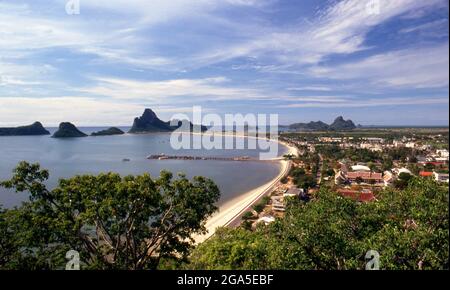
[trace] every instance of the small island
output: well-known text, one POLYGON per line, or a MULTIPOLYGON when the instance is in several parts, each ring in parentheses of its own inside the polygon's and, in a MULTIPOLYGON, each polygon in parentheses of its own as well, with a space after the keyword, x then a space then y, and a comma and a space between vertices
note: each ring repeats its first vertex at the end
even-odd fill
POLYGON ((40 122, 36 122, 31 125, 26 126, 14 127, 4 128, 0 128, 0 136, 27 136, 46 135, 50 135, 50 132, 46 130, 40 122))
POLYGON ((125 134, 122 130, 116 127, 110 127, 110 128, 96 132, 94 132, 90 135, 93 136, 104 136, 117 135, 121 135, 125 134))
POLYGON ((55 138, 69 138, 84 137, 89 136, 79 130, 78 130, 76 126, 68 122, 64 122, 59 125, 59 129, 54 133, 52 137, 55 138))

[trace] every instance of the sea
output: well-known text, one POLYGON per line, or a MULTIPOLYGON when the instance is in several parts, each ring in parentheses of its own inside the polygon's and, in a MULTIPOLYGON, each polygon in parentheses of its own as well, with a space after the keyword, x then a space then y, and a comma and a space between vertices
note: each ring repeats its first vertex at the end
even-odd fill
MULTIPOLYGON (((103 172, 115 172, 124 176, 149 173, 155 178, 159 176, 161 170, 168 170, 175 174, 184 173, 190 178, 197 176, 204 176, 212 179, 218 186, 221 192, 220 205, 248 191, 267 183, 279 174, 280 166, 279 162, 202 160, 167 160, 147 159, 147 156, 160 154, 186 156, 225 157, 238 157, 247 156, 256 159, 263 150, 257 149, 178 149, 173 149, 170 143, 170 133, 152 133, 148 134, 128 134, 122 135, 59 139, 47 136, 0 136, 0 180, 6 180, 11 178, 13 170, 21 160, 33 163, 39 163, 41 167, 49 170, 50 177, 46 184, 49 189, 56 187, 59 179, 85 174, 97 174, 103 172)), ((28 193, 18 193, 0 187, 0 205, 6 208, 18 206, 29 197, 28 193)), ((104 129, 106 127, 80 127, 79 129, 87 134, 104 129)), ((286 146, 279 145, 277 155, 281 156, 288 151, 286 146)), ((58 128, 47 128, 52 135, 58 128)), ((129 127, 120 127, 123 131, 128 132, 129 127)), ((234 138, 225 136, 222 142, 227 142, 226 138, 234 138)))

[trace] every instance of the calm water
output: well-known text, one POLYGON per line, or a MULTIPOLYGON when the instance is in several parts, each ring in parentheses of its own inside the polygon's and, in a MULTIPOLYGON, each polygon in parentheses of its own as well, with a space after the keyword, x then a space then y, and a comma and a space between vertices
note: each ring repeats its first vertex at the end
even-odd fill
MULTIPOLYGON (((258 157, 259 150, 173 150, 170 145, 170 135, 162 133, 158 134, 110 136, 63 139, 56 139, 49 136, 28 136, 0 137, 0 180, 10 179, 13 168, 21 161, 39 162, 42 167, 50 170, 50 178, 47 185, 51 188, 56 185, 59 178, 88 173, 93 174, 112 171, 124 175, 148 172, 153 176, 158 176, 161 170, 166 169, 175 173, 184 172, 189 177, 200 175, 212 178, 218 185, 222 194, 219 204, 235 197, 239 194, 248 191, 273 179, 279 172, 279 165, 275 163, 250 162, 210 161, 159 160, 147 160, 146 155, 155 154, 209 156, 245 156, 258 157), (123 162, 123 158, 129 158, 131 162, 123 162)), ((6 207, 10 207, 18 205, 27 198, 27 194, 18 194, 0 188, 0 204, 6 207)), ((87 134, 105 128, 79 128, 87 134)), ((279 156, 285 152, 287 148, 279 147, 279 156)), ((52 134, 56 128, 50 128, 52 134)), ((125 131, 129 128, 121 128, 125 131)))

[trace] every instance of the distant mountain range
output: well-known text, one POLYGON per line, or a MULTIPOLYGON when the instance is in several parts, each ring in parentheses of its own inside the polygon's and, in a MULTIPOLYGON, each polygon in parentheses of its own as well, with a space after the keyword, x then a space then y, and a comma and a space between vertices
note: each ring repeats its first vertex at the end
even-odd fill
POLYGON ((341 115, 334 120, 333 124, 327 124, 321 121, 305 123, 297 123, 287 126, 290 130, 301 131, 346 131, 355 129, 357 127, 352 120, 345 120, 341 115))
MULTIPOLYGON (((203 132, 208 130, 208 127, 201 125, 195 125, 187 120, 174 120, 166 122, 158 118, 154 111, 150 109, 145 109, 141 117, 135 118, 132 127, 128 132, 134 134, 156 132, 171 132, 184 127, 186 131, 196 129, 203 132), (177 125, 171 127, 171 123, 177 125)), ((367 126, 355 125, 352 120, 345 120, 342 116, 338 116, 332 124, 327 124, 321 121, 312 121, 308 123, 296 123, 289 125, 280 125, 279 128, 295 131, 349 131, 358 128, 434 128, 449 127, 447 126, 367 126)), ((50 134, 39 121, 27 126, 0 128, 0 136, 14 136, 37 135, 48 135, 50 134)), ((70 123, 65 122, 60 124, 58 131, 52 136, 57 138, 74 137, 84 137, 88 136, 76 128, 76 126, 70 123)), ((120 135, 125 133, 116 127, 111 128, 97 132, 92 133, 92 136, 120 135)))

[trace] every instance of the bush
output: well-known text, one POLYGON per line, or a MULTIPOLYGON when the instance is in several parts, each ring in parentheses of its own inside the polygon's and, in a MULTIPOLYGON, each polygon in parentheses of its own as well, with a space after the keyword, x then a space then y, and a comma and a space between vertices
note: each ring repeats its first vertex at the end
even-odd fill
POLYGON ((448 269, 449 247, 449 195, 447 187, 440 186, 432 180, 413 178, 404 190, 389 188, 377 194, 377 201, 360 204, 349 198, 341 198, 335 193, 323 187, 317 194, 316 199, 308 203, 293 201, 289 203, 284 217, 265 227, 259 227, 251 232, 241 228, 235 229, 224 228, 219 230, 214 237, 203 243, 192 253, 190 269, 268 270, 272 269, 327 270, 335 270, 364 269, 366 264, 365 255, 369 249, 373 249, 380 253, 380 269, 393 270, 434 269, 448 269))
POLYGON ((252 212, 248 211, 243 214, 242 219, 245 221, 250 219, 254 219, 255 218, 252 212))

